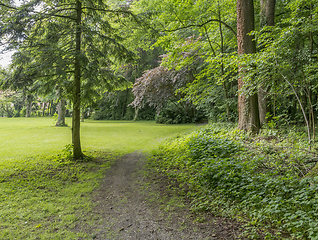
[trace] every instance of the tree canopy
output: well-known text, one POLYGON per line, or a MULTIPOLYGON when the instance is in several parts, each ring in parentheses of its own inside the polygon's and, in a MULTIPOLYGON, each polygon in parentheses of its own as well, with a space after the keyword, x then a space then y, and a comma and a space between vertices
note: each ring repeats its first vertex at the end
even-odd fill
POLYGON ((17 49, 10 70, 2 78, 2 86, 12 91, 22 89, 26 95, 35 91, 43 95, 53 93, 58 87, 73 104, 73 143, 76 150, 81 145, 74 140, 79 133, 80 98, 84 100, 82 110, 86 107, 93 116, 108 116, 132 119, 134 114, 131 108, 135 108, 135 119, 138 112, 148 108, 158 116, 164 113, 167 107, 177 112, 184 108, 184 104, 204 114, 206 118, 215 121, 231 121, 238 122, 238 128, 248 131, 258 132, 261 126, 276 121, 306 125, 310 142, 314 137, 315 122, 317 115, 316 109, 317 87, 316 77, 317 27, 317 1, 280 0, 240 1, 229 0, 209 1, 205 0, 189 1, 158 0, 122 1, 74 1, 59 1, 29 0, 18 6, 9 1, 1 1, 1 44, 7 49, 17 49), (114 114, 102 113, 106 109, 114 114), (249 44, 254 51, 247 50, 249 44), (159 55, 166 56, 159 60, 159 55), (156 113, 151 109, 156 107, 156 113))
POLYGON ((13 12, 12 16, 4 19, 2 30, 2 38, 7 40, 8 48, 19 48, 13 57, 12 72, 11 77, 7 79, 4 85, 8 85, 13 88, 19 88, 30 85, 48 89, 57 85, 63 88, 72 95, 73 109, 73 121, 72 126, 73 136, 74 158, 78 159, 83 157, 80 145, 79 128, 81 96, 84 90, 91 91, 98 86, 110 90, 122 83, 124 79, 115 75, 112 66, 118 62, 131 61, 133 53, 120 43, 122 39, 118 34, 120 25, 117 21, 122 18, 132 16, 128 11, 120 9, 112 9, 103 1, 34 1, 25 3, 18 7, 3 4, 2 9, 6 8, 13 12))

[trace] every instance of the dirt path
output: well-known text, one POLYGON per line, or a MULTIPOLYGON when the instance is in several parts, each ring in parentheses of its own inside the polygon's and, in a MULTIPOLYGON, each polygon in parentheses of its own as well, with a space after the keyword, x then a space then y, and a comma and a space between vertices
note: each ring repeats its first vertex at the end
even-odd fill
POLYGON ((238 233, 238 225, 230 221, 211 216, 200 223, 194 222, 188 210, 182 209, 182 211, 174 208, 170 211, 166 211, 162 210, 162 202, 151 201, 147 200, 152 197, 158 198, 163 191, 155 184, 150 184, 148 189, 145 190, 144 177, 141 171, 144 165, 145 157, 140 153, 132 153, 124 156, 113 164, 107 171, 101 187, 97 192, 94 200, 96 205, 92 213, 94 217, 99 223, 99 225, 90 230, 86 229, 93 239, 178 239, 237 239, 238 233))

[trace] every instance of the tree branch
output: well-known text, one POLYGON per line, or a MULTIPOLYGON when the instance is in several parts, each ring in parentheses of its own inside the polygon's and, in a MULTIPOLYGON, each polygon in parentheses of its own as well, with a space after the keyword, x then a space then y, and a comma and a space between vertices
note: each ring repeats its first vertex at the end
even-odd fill
POLYGON ((1 6, 11 9, 17 10, 17 8, 9 5, 3 4, 5 3, 0 2, 0 6, 1 6))
POLYGON ((192 24, 182 27, 171 30, 163 30, 166 32, 172 32, 188 28, 193 27, 202 27, 209 23, 213 22, 217 22, 222 24, 232 32, 235 36, 236 38, 237 34, 233 29, 233 28, 226 23, 218 19, 211 19, 201 24, 192 24))
MULTIPOLYGON (((42 14, 46 17, 51 17, 49 16, 54 17, 58 17, 63 18, 70 19, 74 21, 76 20, 75 18, 68 16, 64 15, 52 14, 48 13, 34 12, 37 13, 42 14)), ((43 19, 45 18, 41 18, 41 20, 43 19)))
POLYGON ((82 7, 82 9, 88 9, 94 11, 100 11, 112 13, 127 13, 131 15, 133 15, 131 11, 123 10, 116 10, 102 9, 98 8, 86 7, 82 7))

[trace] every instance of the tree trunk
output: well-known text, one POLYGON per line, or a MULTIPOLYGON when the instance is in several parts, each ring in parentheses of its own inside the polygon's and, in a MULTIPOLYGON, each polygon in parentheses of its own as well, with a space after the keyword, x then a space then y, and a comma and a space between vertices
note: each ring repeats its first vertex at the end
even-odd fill
POLYGON ((139 107, 136 107, 135 110, 135 115, 133 121, 137 121, 138 119, 138 117, 139 107))
MULTIPOLYGON (((260 0, 261 9, 260 14, 260 24, 261 28, 265 26, 274 26, 275 20, 275 10, 276 0, 260 0)), ((258 92, 259 112, 260 116, 260 122, 262 126, 266 121, 266 114, 268 110, 267 105, 270 100, 270 99, 267 95, 265 90, 264 87, 260 87, 260 88, 258 92)))
POLYGON ((60 99, 60 100, 57 106, 58 118, 58 119, 55 126, 66 126, 65 122, 66 108, 66 100, 64 99, 60 99))
POLYGON ((43 104, 42 117, 44 117, 45 116, 46 104, 44 101, 43 104))
POLYGON ((75 71, 74 75, 73 98, 73 103, 72 126, 72 137, 73 151, 73 155, 74 159, 80 159, 84 157, 84 154, 82 153, 80 139, 80 110, 81 102, 80 104, 81 98, 81 65, 80 61, 81 47, 81 38, 82 32, 81 25, 82 5, 81 1, 77 0, 76 3, 76 13, 77 11, 76 20, 76 37, 75 42, 76 46, 75 57, 74 69, 75 71))
POLYGON ((258 133, 260 129, 261 125, 260 124, 259 112, 258 103, 258 94, 255 94, 249 97, 250 103, 250 130, 254 133, 258 133))
POLYGON ((51 116, 51 100, 49 100, 47 110, 48 108, 48 116, 51 116))
POLYGON ((50 114, 51 117, 53 114, 53 112, 54 100, 51 100, 50 114))
MULTIPOLYGON (((243 87, 244 84, 242 78, 239 78, 238 81, 238 107, 239 115, 238 124, 238 128, 245 131, 248 131, 249 127, 249 104, 244 93, 240 93, 240 91, 243 87)), ((239 72, 241 71, 241 67, 239 67, 239 72)))
MULTIPOLYGON (((237 0, 237 34, 238 50, 238 54, 250 54, 256 52, 256 45, 253 36, 249 35, 250 32, 254 30, 254 9, 253 0, 237 0)), ((238 128, 246 131, 250 130, 255 133, 259 132, 260 126, 259 116, 258 101, 258 95, 255 93, 247 99, 243 92, 241 91, 244 85, 243 79, 244 73, 242 70, 243 66, 239 66, 239 71, 242 76, 238 79, 239 95, 238 103, 239 117, 238 128)))
POLYGON ((32 106, 32 100, 30 95, 27 95, 26 102, 26 118, 30 117, 31 116, 32 106))
POLYGON ((258 89, 258 97, 259 113, 260 123, 261 125, 265 124, 267 120, 266 119, 266 115, 268 110, 267 105, 269 100, 266 92, 265 91, 263 86, 258 89))
POLYGON ((266 16, 267 26, 274 26, 275 24, 275 12, 276 0, 267 0, 266 5, 266 16))
MULTIPOLYGON (((230 113, 228 97, 228 93, 225 81, 223 78, 222 83, 224 92, 225 100, 226 109, 227 121, 230 122, 230 113)), ((219 22, 220 40, 221 40, 220 45, 220 50, 223 57, 224 49, 224 45, 223 34, 221 20, 221 14, 220 9, 219 7, 218 14, 219 22)), ((224 67, 223 60, 222 58, 221 71, 221 76, 224 77, 224 67)))

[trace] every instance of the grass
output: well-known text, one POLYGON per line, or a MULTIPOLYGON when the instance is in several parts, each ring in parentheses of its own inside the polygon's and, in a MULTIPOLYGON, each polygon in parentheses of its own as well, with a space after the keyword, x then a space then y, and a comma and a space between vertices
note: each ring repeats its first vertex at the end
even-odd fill
MULTIPOLYGON (((100 121, 86 120, 81 125, 81 140, 83 149, 98 150, 109 150, 124 153, 132 152, 140 149, 144 151, 149 152, 160 140, 191 129, 196 126, 192 124, 176 125, 166 125, 143 121, 139 122, 125 121, 100 121)), ((45 117, 47 118, 16 118, 10 119, 4 118, 0 118, 0 132, 1 136, 0 147, 0 159, 14 160, 21 157, 53 154, 63 149, 65 145, 71 143, 71 127, 54 127, 54 122, 53 118, 45 117)), ((66 123, 71 126, 71 119, 67 117, 66 123)))
POLYGON ((126 121, 99 121, 87 120, 81 125, 82 131, 82 144, 84 149, 105 150, 105 149, 122 153, 129 153, 137 150, 141 150, 144 152, 150 153, 152 149, 156 147, 161 140, 168 138, 180 133, 193 129, 196 125, 192 124, 172 125, 156 124, 151 121, 142 121, 138 122, 126 121))
MULTIPOLYGON (((92 161, 84 162, 74 162, 66 158, 67 151, 62 151, 65 146, 71 142, 71 132, 70 127, 55 128, 53 118, 27 118, 0 119, 0 132, 1 136, 0 149, 0 239, 75 239, 82 237, 86 239, 93 237, 77 231, 79 222, 93 206, 90 200, 91 194, 98 186, 105 170, 116 160, 116 156, 138 150, 148 153, 162 140, 177 134, 189 131, 196 125, 158 125, 153 122, 105 121, 94 121, 88 120, 82 124, 82 146, 87 155, 93 156, 92 161)), ((94 219, 87 219, 87 224, 94 224, 94 219)), ((67 118, 67 122, 70 126, 71 120, 67 118)))

